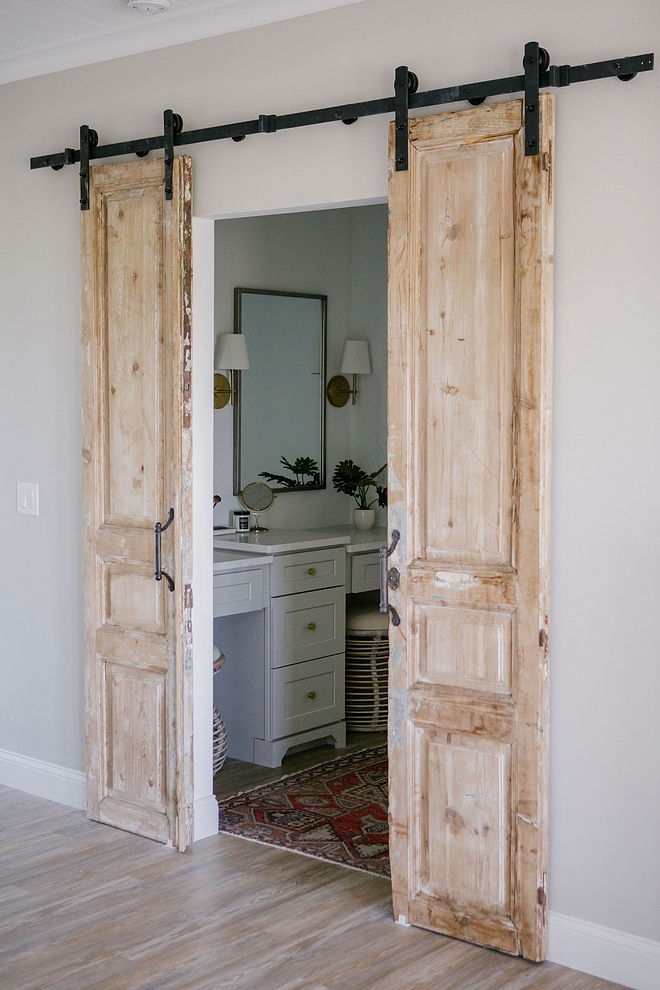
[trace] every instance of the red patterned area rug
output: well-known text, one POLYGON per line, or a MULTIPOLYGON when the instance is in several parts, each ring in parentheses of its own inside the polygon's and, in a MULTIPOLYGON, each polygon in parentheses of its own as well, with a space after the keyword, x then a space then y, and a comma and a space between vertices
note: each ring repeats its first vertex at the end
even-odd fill
POLYGON ((291 775, 273 783, 255 788, 219 802, 219 831, 386 877, 390 876, 387 803, 387 747, 383 745, 346 756, 291 775))

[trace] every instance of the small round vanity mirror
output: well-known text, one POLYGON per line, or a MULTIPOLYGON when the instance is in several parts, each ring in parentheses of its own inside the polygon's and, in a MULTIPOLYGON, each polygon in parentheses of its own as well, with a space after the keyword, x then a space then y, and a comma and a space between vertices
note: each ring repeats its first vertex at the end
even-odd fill
POLYGON ((268 529, 259 525, 260 514, 270 508, 273 503, 275 496, 272 490, 267 484, 260 482, 252 482, 245 487, 239 497, 244 506, 256 516, 255 526, 251 528, 250 532, 267 532, 268 529))

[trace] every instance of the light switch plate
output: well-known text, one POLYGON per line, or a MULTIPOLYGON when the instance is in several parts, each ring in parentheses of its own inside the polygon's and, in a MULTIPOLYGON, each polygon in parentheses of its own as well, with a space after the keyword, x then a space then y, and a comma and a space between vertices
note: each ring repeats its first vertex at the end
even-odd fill
POLYGON ((17 482, 17 513, 38 516, 39 514, 39 485, 35 483, 17 482))

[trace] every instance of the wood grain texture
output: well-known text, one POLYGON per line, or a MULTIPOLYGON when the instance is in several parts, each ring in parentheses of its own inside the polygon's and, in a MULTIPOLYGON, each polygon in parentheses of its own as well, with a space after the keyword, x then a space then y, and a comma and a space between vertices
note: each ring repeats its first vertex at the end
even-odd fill
POLYGON ((403 534, 392 561, 401 573, 400 588, 390 596, 403 621, 390 629, 390 841, 395 915, 422 926, 539 961, 546 956, 547 852, 547 665, 552 257, 552 218, 548 163, 553 127, 553 97, 542 96, 542 156, 525 158, 521 100, 418 119, 409 126, 410 171, 395 172, 393 130, 390 135, 389 362, 402 373, 389 376, 389 525, 403 534))
POLYGON ((419 323, 424 328, 419 347, 424 359, 418 363, 419 423, 425 443, 420 449, 418 486, 425 491, 425 508, 419 520, 420 553, 426 560, 435 558, 474 563, 511 562, 511 484, 514 324, 512 318, 514 285, 513 186, 512 181, 513 141, 509 138, 420 153, 417 196, 419 216, 419 323))
POLYGON ((180 155, 175 160, 173 201, 165 201, 163 159, 91 168, 89 210, 81 214, 83 378, 83 485, 87 778, 88 816, 185 848, 192 834, 192 713, 190 621, 191 596, 191 433, 190 408, 191 160, 180 155), (163 537, 163 566, 177 584, 173 594, 154 580, 154 523, 165 520, 170 507, 175 511, 174 523, 163 537))
POLYGON ((534 964, 413 927, 393 924, 389 883, 383 879, 222 834, 195 844, 179 857, 154 842, 85 819, 81 813, 0 786, 0 969, 5 990, 291 990, 618 990, 612 983, 548 963, 534 964))

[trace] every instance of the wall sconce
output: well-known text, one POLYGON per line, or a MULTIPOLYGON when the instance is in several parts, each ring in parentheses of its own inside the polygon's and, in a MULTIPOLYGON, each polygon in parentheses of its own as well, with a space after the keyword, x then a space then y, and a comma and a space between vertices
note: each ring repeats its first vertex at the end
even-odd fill
POLYGON ((348 402, 348 398, 352 395, 352 404, 356 404, 356 398, 358 393, 357 384, 357 374, 371 374, 371 367, 369 353, 368 342, 363 340, 346 340, 344 347, 343 356, 339 375, 333 376, 330 380, 327 387, 327 396, 331 406, 342 407, 348 402), (353 378, 353 388, 351 389, 347 380, 344 375, 351 374, 353 378))
POLYGON ((242 334, 224 333, 218 336, 216 343, 214 385, 214 409, 224 408, 229 401, 233 405, 235 401, 236 391, 235 371, 242 370, 250 370, 245 338, 242 334), (224 374, 220 373, 218 369, 229 370, 231 375, 231 383, 224 374))

